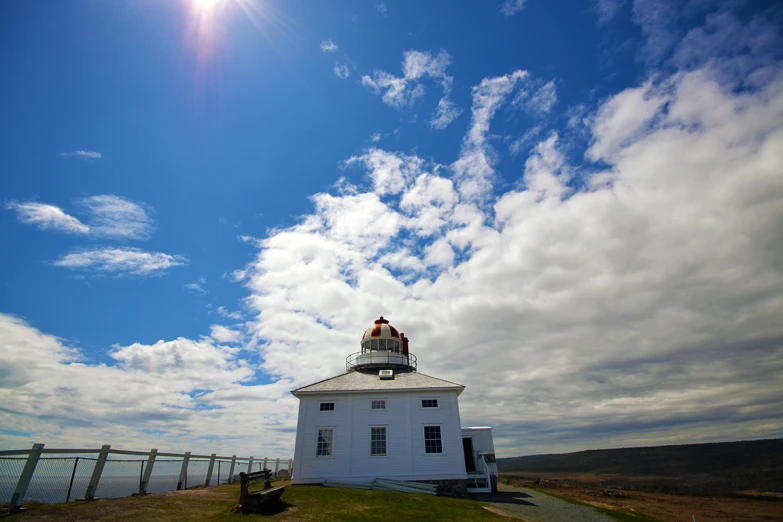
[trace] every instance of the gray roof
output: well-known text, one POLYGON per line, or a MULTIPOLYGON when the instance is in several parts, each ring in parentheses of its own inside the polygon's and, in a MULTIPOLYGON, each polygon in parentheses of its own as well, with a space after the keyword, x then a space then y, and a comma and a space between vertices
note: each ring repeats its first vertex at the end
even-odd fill
POLYGON ((359 371, 352 371, 291 391, 296 396, 300 394, 323 393, 345 393, 363 391, 397 391, 420 390, 433 390, 440 389, 457 390, 459 394, 466 386, 413 371, 400 372, 394 371, 394 379, 380 379, 377 370, 373 373, 366 373, 359 371))

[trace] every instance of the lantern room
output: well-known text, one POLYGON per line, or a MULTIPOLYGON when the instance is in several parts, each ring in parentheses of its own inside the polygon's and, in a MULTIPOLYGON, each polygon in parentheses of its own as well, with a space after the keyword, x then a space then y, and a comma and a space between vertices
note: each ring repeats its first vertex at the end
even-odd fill
POLYGON ((416 357, 408 351, 408 340, 403 333, 399 333, 395 327, 390 324, 388 320, 382 316, 374 321, 374 325, 365 331, 361 340, 361 351, 350 355, 346 359, 346 370, 376 369, 381 368, 416 369, 416 357))

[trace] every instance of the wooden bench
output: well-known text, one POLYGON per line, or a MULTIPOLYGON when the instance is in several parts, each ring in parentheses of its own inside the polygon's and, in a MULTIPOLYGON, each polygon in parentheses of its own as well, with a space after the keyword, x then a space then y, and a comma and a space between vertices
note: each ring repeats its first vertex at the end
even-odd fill
POLYGON ((271 479, 272 473, 270 469, 266 469, 258 472, 248 473, 240 472, 240 502, 243 513, 259 512, 262 508, 262 504, 270 505, 279 503, 281 496, 285 490, 285 487, 271 487, 271 479), (251 489, 252 487, 261 485, 263 482, 263 489, 251 489))

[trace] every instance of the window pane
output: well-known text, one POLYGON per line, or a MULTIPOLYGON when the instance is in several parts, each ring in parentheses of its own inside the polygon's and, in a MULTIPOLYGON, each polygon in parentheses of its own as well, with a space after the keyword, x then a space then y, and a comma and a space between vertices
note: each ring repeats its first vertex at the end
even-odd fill
POLYGON ((425 453, 442 453, 442 446, 440 426, 425 426, 424 429, 425 449, 425 453))
POLYGON ((324 429, 319 429, 318 433, 317 449, 316 456, 331 456, 332 454, 333 428, 326 428, 324 429))
POLYGON ((371 455, 386 455, 386 427, 371 427, 371 455))
POLYGON ((385 400, 374 400, 372 401, 371 402, 371 409, 376 410, 384 410, 385 408, 385 400))
POLYGON ((378 350, 378 340, 372 340, 371 343, 371 350, 376 351, 378 350))
POLYGON ((437 408, 438 406, 438 400, 436 399, 423 399, 422 402, 422 407, 425 408, 437 408))
POLYGON ((326 402, 324 403, 320 403, 320 411, 334 411, 335 407, 335 403, 333 402, 326 402))

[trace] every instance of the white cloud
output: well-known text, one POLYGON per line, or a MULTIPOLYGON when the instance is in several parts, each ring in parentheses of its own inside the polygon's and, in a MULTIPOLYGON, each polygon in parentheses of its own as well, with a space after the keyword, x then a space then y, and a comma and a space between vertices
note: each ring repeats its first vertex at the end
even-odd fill
POLYGON ((558 102, 557 93, 554 81, 543 83, 539 80, 531 78, 528 74, 525 79, 524 84, 519 90, 512 103, 513 106, 524 109, 529 115, 540 117, 547 116, 558 102))
POLYGON ((325 40, 321 42, 320 47, 323 53, 332 53, 336 52, 339 48, 337 44, 336 44, 331 40, 325 40))
POLYGON ((229 311, 226 307, 222 306, 218 306, 216 310, 220 316, 236 320, 242 320, 243 318, 242 314, 238 311, 229 311))
POLYGON ((598 14, 598 21, 599 25, 604 25, 611 21, 616 15, 624 0, 595 0, 595 7, 598 14))
POLYGON ((389 194, 398 194, 418 174, 423 165, 423 161, 417 157, 395 154, 376 148, 371 148, 367 153, 361 156, 350 158, 344 163, 348 166, 360 163, 368 168, 375 192, 380 195, 389 194))
POLYGON ((387 72, 376 70, 372 77, 366 75, 362 77, 362 84, 370 89, 377 95, 381 95, 384 103, 398 110, 403 108, 412 106, 418 99, 424 95, 425 89, 421 80, 427 77, 437 82, 443 90, 443 95, 430 122, 432 128, 443 129, 461 114, 461 109, 457 108, 449 98, 453 81, 453 77, 447 74, 447 69, 451 61, 451 57, 444 49, 434 56, 428 52, 411 50, 404 53, 402 66, 403 76, 397 77, 387 72))
POLYGON ((97 237, 109 237, 133 239, 150 239, 154 228, 153 221, 147 213, 150 207, 113 195, 100 195, 80 199, 79 203, 89 215, 88 223, 90 228, 90 234, 97 237))
POLYGON ((74 251, 53 262, 53 265, 71 269, 91 272, 124 275, 134 275, 143 276, 160 274, 172 267, 185 265, 188 261, 185 257, 178 255, 172 255, 155 252, 149 252, 134 248, 104 247, 100 248, 74 251))
POLYGON ((626 90, 610 99, 602 105, 595 117, 593 123, 595 141, 588 153, 591 158, 595 160, 610 158, 620 150, 622 146, 633 141, 653 124, 653 120, 659 113, 660 108, 666 103, 667 99, 664 95, 658 95, 650 82, 643 86, 626 90))
POLYGON ((221 325, 211 325, 210 329, 211 329, 210 337, 214 340, 220 343, 227 343, 232 344, 240 342, 241 338, 241 332, 221 325))
POLYGON ((16 211, 18 219, 23 223, 33 225, 44 230, 48 229, 71 234, 87 234, 90 228, 74 217, 67 214, 58 207, 46 204, 32 202, 20 203, 15 201, 11 201, 5 205, 6 209, 16 211))
POLYGON ((493 162, 491 155, 491 150, 486 142, 486 136, 489 130, 489 124, 496 110, 505 102, 519 82, 527 77, 527 71, 517 71, 500 77, 483 79, 481 83, 473 88, 472 122, 468 134, 464 139, 460 158, 452 165, 459 190, 464 198, 471 200, 485 200, 492 188, 492 179, 494 175, 493 162))
POLYGON ((190 283, 183 285, 187 290, 195 295, 206 295, 208 292, 203 286, 204 283, 198 282, 190 283))
POLYGON ((26 224, 34 225, 39 228, 74 234, 88 235, 95 238, 149 239, 154 229, 154 222, 147 214, 149 207, 112 195, 101 195, 77 199, 77 206, 87 215, 86 224, 66 213, 57 206, 32 202, 21 203, 13 201, 6 205, 7 209, 16 211, 19 220, 26 224))
POLYGON ((444 97, 440 100, 435 112, 430 122, 431 127, 439 130, 444 129, 452 122, 462 114, 462 109, 456 107, 450 99, 444 97))
MULTIPOLYGON (((183 338, 146 345, 137 343, 126 346, 114 346, 109 353, 113 365, 86 363, 82 352, 65 344, 63 340, 43 333, 15 317, 0 313, 0 351, 6 359, 0 373, 0 402, 14 407, 0 411, 0 425, 9 430, 33 433, 35 440, 42 440, 52 447, 96 447, 108 441, 115 447, 127 449, 154 447, 171 451, 189 451, 288 458, 292 456, 295 421, 288 413, 296 408, 296 400, 289 395, 290 381, 282 380, 272 384, 250 386, 243 383, 255 376, 257 370, 238 357, 239 349, 214 344, 210 339, 194 340, 183 338), (163 435, 150 435, 149 431, 160 431, 163 435), (245 415, 250 408, 255 415, 245 415), (225 426, 232 426, 228 435, 225 426)), ((11 448, 29 446, 29 438, 0 432, 0 447, 11 448)))
POLYGON ((491 183, 493 168, 486 141, 492 116, 525 78, 523 71, 484 80, 474 90, 473 121, 454 171, 463 174, 450 181, 428 171, 427 161, 376 148, 351 163, 366 166, 374 192, 315 196, 315 210, 294 227, 277 230, 260 244, 257 258, 243 274, 250 296, 246 303, 256 314, 250 330, 267 343, 261 348, 265 370, 303 384, 338 373, 365 325, 382 313, 408 334, 421 371, 468 385, 460 400, 463 422, 495 425, 499 453, 506 455, 596 447, 781 436, 783 412, 777 397, 783 383, 782 302, 783 288, 783 171, 783 75, 755 90, 737 92, 720 84, 709 69, 678 74, 620 92, 604 101, 589 124, 593 144, 589 154, 605 164, 602 170, 588 162, 584 170, 566 160, 559 134, 548 132, 527 159, 519 188, 498 194, 491 183), (436 207, 444 211, 429 217, 430 234, 410 240, 418 217, 436 207), (478 191, 464 189, 471 179, 479 179, 478 191), (471 203, 478 192, 489 205, 471 203), (584 185, 571 183, 579 175, 584 185))
POLYGON ((102 159, 102 154, 96 151, 76 150, 75 151, 67 152, 60 153, 59 156, 64 159, 73 158, 83 159, 88 160, 95 160, 102 159))
POLYGON ((501 4, 500 9, 502 14, 507 17, 512 16, 520 11, 524 6, 526 0, 505 0, 503 4, 501 4))
POLYGON ((379 2, 377 3, 376 4, 376 10, 380 15, 385 17, 387 14, 387 8, 385 3, 383 2, 379 2))
POLYGON ((349 67, 345 64, 339 64, 339 63, 334 66, 334 72, 337 77, 344 80, 350 76, 351 72, 349 67))
POLYGON ((510 154, 514 157, 520 154, 524 148, 530 144, 542 131, 542 129, 539 125, 526 131, 524 135, 511 142, 509 149, 510 154))

